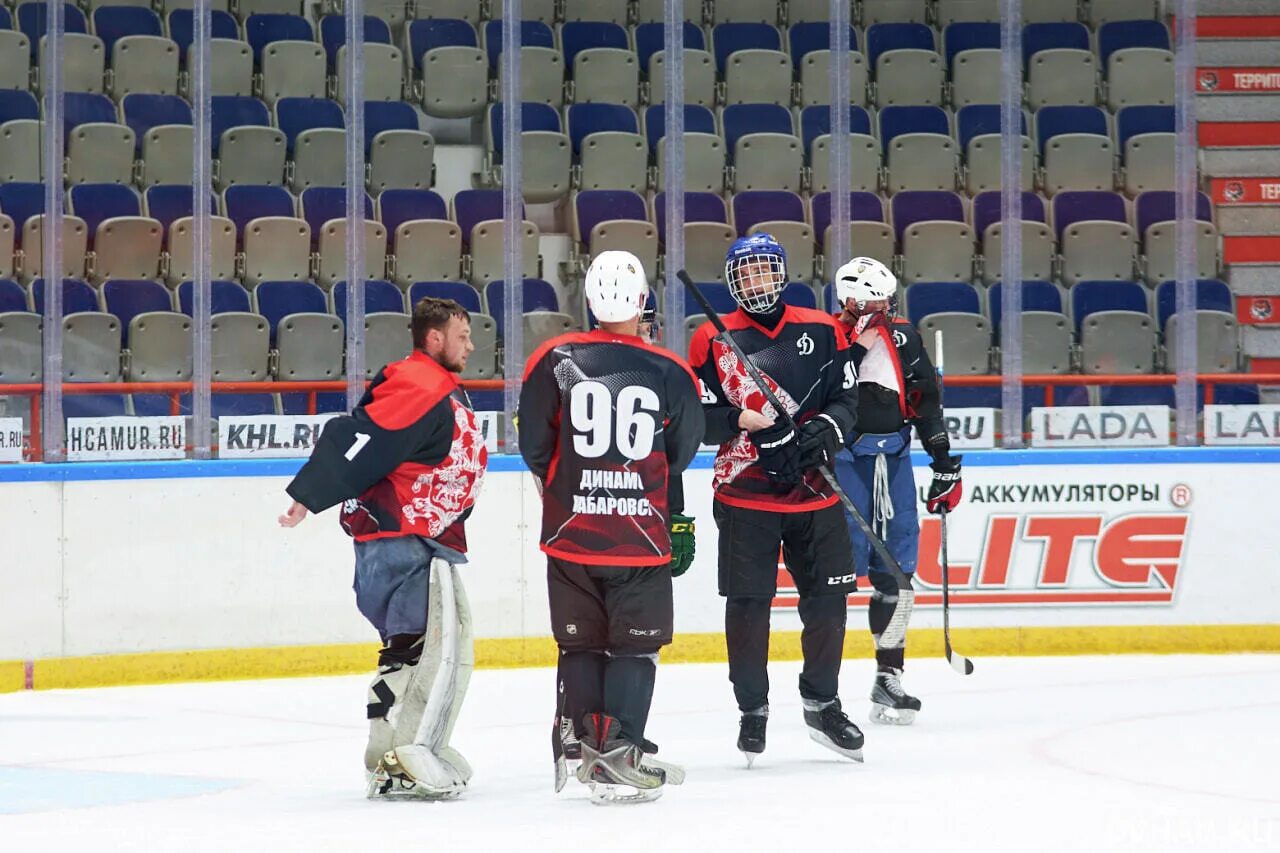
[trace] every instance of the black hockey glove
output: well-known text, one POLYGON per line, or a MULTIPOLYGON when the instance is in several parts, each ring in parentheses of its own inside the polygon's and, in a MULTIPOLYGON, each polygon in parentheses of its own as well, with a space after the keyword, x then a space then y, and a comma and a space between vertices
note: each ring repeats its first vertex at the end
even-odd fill
POLYGON ((692 563, 696 552, 695 525, 693 518, 674 511, 671 515, 670 529, 671 549, 671 561, 669 565, 673 577, 679 577, 688 570, 692 563))
POLYGON ((830 416, 820 414, 800 426, 800 463, 802 468, 807 470, 823 466, 833 466, 836 455, 843 446, 843 438, 836 423, 830 416))
POLYGON ((945 434, 933 436, 925 442, 926 448, 933 460, 930 466, 933 472, 933 476, 926 500, 926 506, 929 513, 939 514, 953 511, 960 502, 962 495, 961 465, 962 456, 951 456, 949 442, 945 434))
POLYGON ((770 478, 781 484, 792 485, 800 483, 803 478, 803 468, 800 463, 799 441, 795 429, 785 422, 779 421, 768 427, 749 434, 750 439, 758 451, 760 465, 770 478))

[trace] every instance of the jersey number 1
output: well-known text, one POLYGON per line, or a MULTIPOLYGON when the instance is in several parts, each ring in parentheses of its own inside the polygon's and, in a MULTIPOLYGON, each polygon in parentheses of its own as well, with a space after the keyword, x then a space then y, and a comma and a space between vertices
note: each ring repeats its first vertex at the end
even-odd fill
POLYGON ((605 455, 614 446, 627 459, 638 461, 647 458, 652 452, 656 430, 656 415, 659 409, 659 398, 652 389, 641 386, 626 386, 619 391, 615 402, 606 384, 588 379, 574 385, 570 393, 570 420, 575 433, 573 440, 575 453, 585 458, 597 458, 605 455))

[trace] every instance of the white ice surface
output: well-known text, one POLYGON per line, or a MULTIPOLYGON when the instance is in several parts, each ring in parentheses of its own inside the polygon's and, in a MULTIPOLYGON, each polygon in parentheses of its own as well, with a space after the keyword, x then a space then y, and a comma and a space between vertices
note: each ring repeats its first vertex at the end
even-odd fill
POLYGON ((809 741, 801 723, 795 663, 775 664, 768 750, 749 772, 734 747, 737 719, 724 664, 662 666, 648 735, 662 746, 660 757, 686 765, 689 780, 654 804, 595 808, 575 781, 559 798, 553 794, 549 739, 554 677, 548 669, 476 672, 454 742, 476 769, 473 787, 460 802, 370 802, 363 799, 364 678, 353 677, 0 694, 0 851, 75 849, 445 851, 509 850, 604 851, 931 851, 1280 851, 1280 656, 1218 656, 980 659, 976 674, 961 678, 939 660, 911 661, 905 685, 925 703, 915 727, 890 729, 866 721, 871 662, 847 661, 843 675, 844 705, 868 736, 863 766, 844 761, 809 741))

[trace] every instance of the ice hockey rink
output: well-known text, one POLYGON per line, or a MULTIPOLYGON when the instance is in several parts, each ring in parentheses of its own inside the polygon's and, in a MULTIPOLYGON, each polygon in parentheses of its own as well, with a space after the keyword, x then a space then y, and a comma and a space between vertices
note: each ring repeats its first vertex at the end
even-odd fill
POLYGON ((551 670, 486 670, 475 673, 454 742, 476 768, 471 791, 455 802, 370 802, 363 797, 364 677, 347 677, 25 692, 0 696, 0 849, 367 850, 373 849, 488 850, 1118 850, 1280 851, 1280 655, 1059 658, 988 658, 966 679, 937 659, 910 662, 907 685, 925 704, 913 728, 876 727, 866 721, 870 661, 846 661, 842 682, 846 706, 867 735, 864 765, 844 761, 807 740, 795 691, 799 663, 774 664, 769 748, 750 771, 734 747, 737 719, 723 663, 661 666, 648 735, 661 745, 661 757, 685 765, 689 779, 652 804, 596 807, 577 783, 554 796, 549 741, 553 678, 551 670))

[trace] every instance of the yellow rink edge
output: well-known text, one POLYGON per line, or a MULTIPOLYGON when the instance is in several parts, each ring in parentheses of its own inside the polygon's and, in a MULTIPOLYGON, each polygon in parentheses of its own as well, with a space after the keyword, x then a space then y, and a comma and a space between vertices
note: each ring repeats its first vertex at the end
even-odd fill
MULTIPOLYGON (((176 651, 38 659, 33 661, 0 661, 0 693, 31 689, 55 689, 183 682, 359 674, 373 671, 378 646, 374 643, 176 651)), ((1280 624, 1248 625, 1105 626, 968 628, 952 632, 956 648, 973 659, 991 656, 1280 652, 1280 624)), ((475 643, 476 668, 505 668, 553 666, 557 650, 551 637, 478 639, 475 643)), ((723 633, 687 633, 678 635, 661 656, 665 663, 723 662, 727 659, 723 633)), ((908 649, 911 659, 941 656, 943 641, 941 629, 918 629, 909 632, 908 649)), ((771 659, 800 660, 800 632, 776 631, 771 636, 771 659)), ((844 644, 846 658, 870 658, 873 651, 870 636, 862 625, 851 625, 844 644)))

